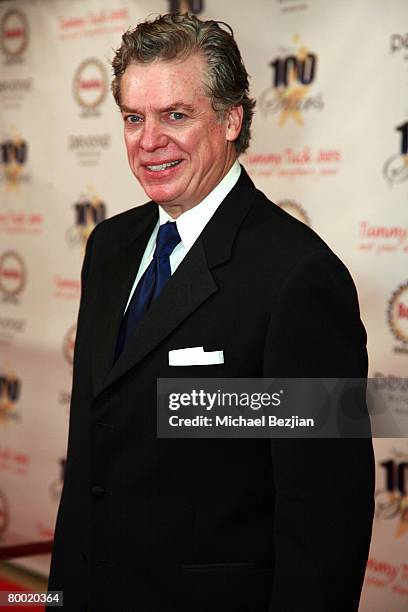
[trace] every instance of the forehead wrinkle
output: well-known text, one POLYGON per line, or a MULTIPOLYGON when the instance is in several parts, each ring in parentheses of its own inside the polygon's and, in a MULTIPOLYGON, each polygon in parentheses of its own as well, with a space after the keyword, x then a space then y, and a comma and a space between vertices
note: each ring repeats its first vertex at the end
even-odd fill
MULTIPOLYGON (((185 110, 190 112, 194 112, 195 108, 194 106, 178 100, 170 103, 165 105, 166 106, 154 108, 151 104, 147 106, 148 110, 153 109, 159 113, 173 111, 177 109, 185 110)), ((136 113, 140 112, 136 105, 131 107, 126 106, 128 105, 122 104, 120 108, 122 112, 136 113)))
POLYGON ((121 84, 122 102, 121 108, 125 108, 142 107, 141 101, 158 101, 158 112, 165 110, 178 103, 195 107, 194 102, 201 98, 208 98, 200 70, 203 66, 203 59, 194 55, 189 60, 180 62, 166 61, 161 60, 148 65, 130 64, 123 75, 121 84), (133 100, 137 103, 132 104, 133 100))

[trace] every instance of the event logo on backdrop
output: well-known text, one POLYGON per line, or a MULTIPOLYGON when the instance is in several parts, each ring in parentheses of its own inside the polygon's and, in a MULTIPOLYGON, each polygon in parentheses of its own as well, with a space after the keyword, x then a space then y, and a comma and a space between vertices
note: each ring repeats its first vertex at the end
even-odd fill
POLYGON ((397 449, 392 449, 390 458, 386 460, 382 460, 379 465, 380 471, 382 475, 382 487, 376 490, 376 518, 380 520, 390 521, 394 521, 395 525, 394 538, 400 538, 404 536, 408 541, 408 492, 407 488, 408 484, 408 452, 403 452, 397 449))
POLYGON ((0 79, 0 99, 3 110, 18 110, 26 100, 27 94, 31 93, 33 89, 33 78, 31 77, 22 78, 0 79))
POLYGON ((21 381, 11 369, 8 367, 0 371, 0 426, 6 424, 11 421, 19 421, 21 417, 20 413, 16 409, 17 402, 19 401, 21 393, 21 381))
POLYGON ((395 127, 395 131, 399 132, 399 151, 388 157, 383 166, 383 172, 384 176, 390 185, 401 183, 408 179, 408 120, 400 125, 395 127))
POLYGON ((95 58, 89 58, 82 61, 75 73, 73 80, 73 94, 76 101, 82 110, 80 116, 83 117, 100 116, 100 107, 106 98, 109 88, 109 78, 106 68, 100 60, 95 58))
POLYGON ((2 167, 2 171, 0 175, 0 181, 5 183, 6 191, 18 191, 21 183, 29 181, 29 176, 24 171, 27 162, 28 150, 28 143, 18 135, 17 134, 0 142, 0 164, 2 167))
MULTIPOLYGON (((74 357, 74 352, 76 336, 76 324, 73 324, 67 331, 63 339, 62 346, 62 353, 66 362, 70 368, 71 373, 72 375, 72 369, 74 357)), ((67 388, 65 389, 60 389, 58 395, 58 401, 59 405, 64 407, 68 414, 71 400, 71 390, 67 388)))
POLYGON ((295 0, 274 0, 279 6, 281 13, 285 14, 285 13, 290 15, 294 13, 294 12, 303 11, 309 8, 309 4, 303 1, 295 0))
POLYGON ((408 253, 408 226, 394 225, 374 225, 366 220, 360 222, 359 239, 360 237, 359 250, 363 251, 374 252, 378 254, 383 254, 408 253))
MULTIPOLYGON (((408 593, 407 587, 408 585, 408 566, 404 563, 400 564, 392 563, 389 558, 377 558, 371 557, 368 559, 365 579, 365 585, 372 585, 378 588, 400 595, 405 599, 408 593)), ((402 608, 397 609, 402 611, 402 608)), ((386 610, 391 609, 387 607, 386 610)))
POLYGON ((405 61, 408 60, 408 32, 404 34, 393 33, 390 37, 390 51, 391 55, 396 56, 402 57, 405 61))
POLYGON ((396 353, 408 353, 408 281, 398 286, 398 287, 392 294, 388 302, 387 316, 390 329, 399 344, 393 348, 396 353))
POLYGON ((0 211, 0 233, 16 236, 17 235, 38 235, 42 233, 44 229, 44 215, 40 213, 21 209, 19 210, 10 209, 6 211, 0 211))
POLYGON ((79 165, 88 167, 93 166, 98 166, 105 151, 109 150, 111 146, 111 133, 103 133, 101 134, 73 134, 68 136, 67 150, 75 155, 79 165))
POLYGON ((63 344, 63 354, 68 364, 71 366, 73 365, 74 350, 75 346, 76 334, 76 323, 69 328, 69 329, 64 337, 63 344))
POLYGON ((27 320, 20 318, 4 317, 3 315, 0 319, 0 346, 10 346, 13 342, 17 334, 21 334, 25 331, 27 320))
POLYGON ((277 202, 277 205, 284 210, 300 221, 307 225, 311 227, 311 223, 310 218, 308 214, 304 208, 297 202, 290 199, 286 199, 281 201, 277 202))
POLYGON ((61 496, 65 473, 66 459, 61 457, 58 461, 59 469, 59 474, 58 478, 51 483, 49 490, 51 499, 56 502, 58 502, 61 496))
POLYGON ((21 10, 15 9, 11 9, 2 16, 0 23, 0 47, 6 59, 6 63, 10 64, 23 62, 23 55, 27 48, 29 37, 29 30, 27 17, 21 10))
POLYGON ((68 230, 66 236, 69 246, 80 246, 84 249, 89 236, 92 231, 97 224, 106 219, 107 214, 106 205, 99 196, 92 188, 88 188, 87 194, 81 196, 78 201, 74 204, 74 209, 75 215, 74 224, 68 230))
POLYGON ((10 520, 10 511, 9 507, 8 500, 4 492, 0 489, 0 539, 2 538, 8 527, 10 520))
POLYGON ((184 12, 192 13, 197 15, 203 12, 204 8, 204 0, 168 0, 168 12, 171 13, 186 13, 184 12))
POLYGON ((297 177, 305 178, 310 177, 316 178, 323 177, 332 177, 338 174, 340 170, 343 156, 341 150, 337 149, 325 149, 319 148, 313 149, 308 146, 303 146, 298 148, 286 147, 282 150, 269 153, 258 153, 252 150, 241 157, 243 163, 248 172, 251 177, 259 177, 263 179, 275 176, 285 179, 297 177))
POLYGON ((118 33, 120 36, 128 27, 130 18, 128 8, 123 6, 118 7, 117 4, 107 8, 98 8, 92 11, 86 2, 78 3, 75 8, 77 12, 73 14, 71 10, 68 15, 60 15, 58 22, 59 31, 58 36, 59 40, 69 42, 73 41, 76 45, 80 39, 86 39, 98 37, 104 37, 110 33, 118 33))
POLYGON ((307 45, 303 43, 298 35, 293 35, 293 45, 281 48, 281 53, 269 62, 271 85, 258 96, 258 103, 261 113, 266 117, 277 117, 279 127, 283 127, 288 122, 293 122, 299 126, 304 126, 304 116, 314 111, 320 111, 324 108, 323 94, 315 91, 315 85, 318 69, 318 55, 309 49, 307 45))
POLYGON ((3 302, 14 303, 18 303, 18 297, 22 292, 26 284, 26 280, 27 276, 25 263, 21 256, 14 250, 9 250, 0 255, 0 292, 3 302))
POLYGON ((25 476, 29 470, 30 464, 30 456, 25 452, 10 447, 0 446, 0 470, 21 476, 25 476))
POLYGON ((367 392, 367 401, 373 406, 386 406, 390 422, 394 421, 395 425, 401 423, 401 418, 406 419, 408 416, 407 402, 408 392, 408 378, 398 376, 393 373, 385 374, 382 372, 376 371, 373 376, 367 392))
POLYGON ((54 285, 53 297, 58 300, 79 302, 81 289, 81 284, 79 279, 60 275, 61 274, 55 274, 53 278, 53 287, 54 285))

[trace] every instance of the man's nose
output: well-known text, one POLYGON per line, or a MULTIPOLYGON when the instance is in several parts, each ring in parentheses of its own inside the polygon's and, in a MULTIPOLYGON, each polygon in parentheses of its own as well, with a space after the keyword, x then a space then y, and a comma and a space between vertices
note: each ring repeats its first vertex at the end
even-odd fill
POLYGON ((142 127, 140 142, 140 148, 146 151, 153 151, 159 148, 165 147, 168 143, 168 139, 163 130, 161 125, 160 120, 146 119, 142 127))

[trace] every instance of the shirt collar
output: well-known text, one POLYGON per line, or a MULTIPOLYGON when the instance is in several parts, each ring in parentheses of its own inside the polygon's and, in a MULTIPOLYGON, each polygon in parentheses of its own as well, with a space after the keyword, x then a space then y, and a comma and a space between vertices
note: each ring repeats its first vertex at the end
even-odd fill
MULTIPOLYGON (((237 159, 228 172, 212 191, 197 205, 183 213, 176 219, 177 227, 182 242, 187 251, 192 246, 221 203, 237 182, 241 173, 241 167, 237 159)), ((161 225, 169 221, 174 222, 173 218, 159 205, 159 224, 161 225)))

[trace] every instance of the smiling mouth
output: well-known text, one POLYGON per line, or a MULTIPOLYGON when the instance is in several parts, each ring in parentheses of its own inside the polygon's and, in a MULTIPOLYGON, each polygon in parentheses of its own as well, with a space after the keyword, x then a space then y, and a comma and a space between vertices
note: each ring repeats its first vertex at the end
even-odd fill
POLYGON ((148 170, 155 172, 161 171, 169 168, 174 167, 180 164, 182 160, 180 159, 175 161, 174 161, 157 165, 147 165, 148 170))

